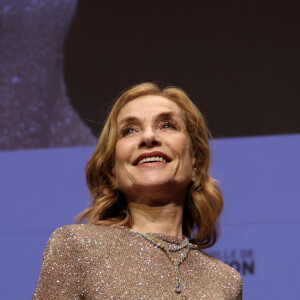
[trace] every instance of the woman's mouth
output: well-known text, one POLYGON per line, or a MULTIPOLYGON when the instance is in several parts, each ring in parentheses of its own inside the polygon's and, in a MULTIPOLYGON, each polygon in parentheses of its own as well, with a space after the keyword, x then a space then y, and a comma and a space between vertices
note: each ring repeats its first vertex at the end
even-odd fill
POLYGON ((141 165, 144 164, 163 163, 167 163, 171 161, 171 160, 167 155, 163 153, 158 151, 153 151, 155 152, 145 153, 144 153, 138 156, 135 160, 133 164, 135 166, 141 165))
POLYGON ((158 162, 162 162, 166 163, 167 162, 166 159, 162 158, 164 157, 154 156, 150 156, 152 157, 147 157, 142 159, 139 161, 138 161, 137 165, 144 164, 142 163, 158 162))

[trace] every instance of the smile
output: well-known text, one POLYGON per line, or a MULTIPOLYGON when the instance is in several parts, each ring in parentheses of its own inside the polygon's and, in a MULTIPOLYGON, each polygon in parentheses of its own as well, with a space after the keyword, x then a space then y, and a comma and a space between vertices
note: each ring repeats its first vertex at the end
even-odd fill
POLYGON ((144 158, 139 161, 138 161, 137 165, 145 163, 154 162, 165 162, 166 164, 167 160, 162 157, 156 156, 151 156, 153 157, 148 157, 144 158))
POLYGON ((160 151, 154 151, 150 152, 147 152, 142 154, 137 157, 133 163, 133 166, 136 166, 147 163, 169 163, 171 160, 166 154, 160 151))

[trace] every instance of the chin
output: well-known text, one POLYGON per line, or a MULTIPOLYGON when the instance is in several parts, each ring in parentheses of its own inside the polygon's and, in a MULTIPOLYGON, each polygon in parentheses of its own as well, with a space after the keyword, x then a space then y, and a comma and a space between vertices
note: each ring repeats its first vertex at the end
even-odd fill
POLYGON ((188 184, 185 182, 181 182, 177 180, 168 178, 169 179, 162 179, 152 178, 150 179, 146 179, 142 181, 140 179, 137 183, 136 181, 135 187, 142 190, 142 191, 146 190, 151 189, 154 191, 155 189, 160 190, 168 190, 168 192, 176 190, 181 186, 184 190, 188 184))
POLYGON ((145 180, 142 182, 136 182, 135 187, 138 188, 145 188, 143 189, 152 188, 163 188, 168 186, 172 183, 169 181, 156 180, 158 179, 154 180, 145 180))

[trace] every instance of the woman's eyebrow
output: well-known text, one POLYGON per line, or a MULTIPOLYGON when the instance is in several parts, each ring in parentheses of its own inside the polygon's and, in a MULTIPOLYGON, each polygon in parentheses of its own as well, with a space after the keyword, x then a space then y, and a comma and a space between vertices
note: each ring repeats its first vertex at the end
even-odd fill
MULTIPOLYGON (((119 121, 119 125, 121 126, 123 125, 132 123, 133 124, 140 124, 141 122, 140 118, 139 118, 135 116, 129 116, 124 118, 119 121)), ((165 111, 167 112, 162 112, 155 116, 155 121, 165 119, 173 119, 177 116, 171 111, 165 111)))
POLYGON ((157 120, 166 119, 171 119, 175 118, 175 114, 171 111, 167 111, 169 112, 163 112, 157 115, 155 119, 157 120))
POLYGON ((140 123, 140 119, 134 116, 130 116, 128 117, 127 117, 123 119, 120 120, 119 124, 121 125, 131 123, 135 124, 140 123))

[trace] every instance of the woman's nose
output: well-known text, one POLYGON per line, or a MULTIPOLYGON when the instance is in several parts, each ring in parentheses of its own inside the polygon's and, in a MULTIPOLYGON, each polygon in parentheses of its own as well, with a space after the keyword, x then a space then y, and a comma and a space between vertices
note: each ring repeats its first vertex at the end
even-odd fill
POLYGON ((149 129, 144 130, 141 136, 141 141, 140 139, 139 147, 152 147, 161 145, 161 143, 160 139, 152 128, 147 128, 149 129))

